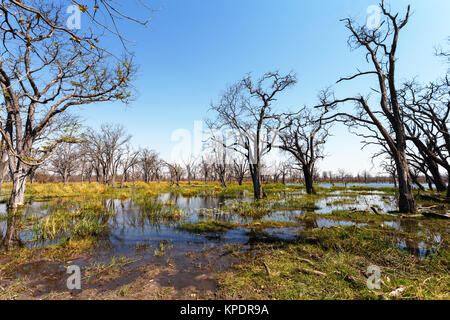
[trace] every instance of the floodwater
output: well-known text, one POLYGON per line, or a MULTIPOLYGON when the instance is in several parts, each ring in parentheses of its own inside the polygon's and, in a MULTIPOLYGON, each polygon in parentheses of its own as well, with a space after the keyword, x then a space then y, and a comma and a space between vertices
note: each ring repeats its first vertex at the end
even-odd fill
MULTIPOLYGON (((359 186, 377 188, 381 188, 385 187, 392 188, 396 187, 394 183, 381 182, 377 182, 363 183, 349 182, 351 183, 321 183, 316 185, 326 188, 330 188, 334 186, 343 187, 350 187, 354 186, 357 187, 359 186)), ((429 185, 425 183, 420 184, 426 189, 429 189, 429 185)), ((435 188, 435 184, 432 184, 432 187, 435 188)), ((413 187, 418 187, 418 186, 414 184, 413 187)))
MULTIPOLYGON (((304 229, 357 225, 361 227, 368 225, 348 220, 328 219, 327 214, 337 210, 364 210, 368 205, 375 206, 383 212, 396 211, 395 197, 377 191, 351 195, 348 191, 341 194, 338 190, 326 197, 318 197, 315 203, 315 218, 302 220, 297 218, 307 212, 303 210, 274 210, 261 219, 294 222, 298 224, 294 227, 265 229, 261 231, 238 228, 226 231, 203 234, 198 234, 182 230, 176 227, 183 222, 196 222, 206 219, 214 219, 222 221, 242 223, 252 221, 221 209, 231 201, 237 201, 218 197, 187 197, 171 194, 165 194, 155 197, 155 201, 170 203, 184 212, 180 221, 169 221, 150 219, 143 216, 141 207, 132 200, 104 199, 102 206, 115 213, 107 217, 108 230, 101 239, 98 246, 90 256, 74 259, 72 263, 82 266, 88 266, 94 263, 107 263, 113 257, 125 256, 132 261, 129 267, 151 264, 174 265, 178 271, 176 277, 168 275, 160 279, 161 283, 171 283, 177 286, 197 286, 198 290, 205 292, 214 291, 215 281, 189 281, 207 273, 227 268, 236 261, 229 253, 229 246, 234 245, 246 250, 252 250, 253 245, 261 241, 277 239, 287 241, 294 241, 304 229)), ((397 247, 421 258, 433 254, 448 235, 448 229, 444 235, 433 229, 428 230, 425 224, 412 219, 397 219, 381 222, 385 225, 409 233, 426 234, 429 241, 418 243, 410 239, 398 239, 397 247)), ((17 277, 45 272, 50 275, 43 285, 42 295, 52 290, 65 290, 65 284, 58 275, 64 275, 64 265, 53 263, 45 265, 45 271, 40 264, 24 266, 17 270, 17 277)), ((58 210, 62 204, 57 201, 30 203, 24 210, 24 215, 47 216, 58 210)), ((18 243, 31 247, 41 247, 60 242, 59 238, 49 241, 35 241, 31 230, 22 230, 16 233, 18 243)), ((0 229, 3 236, 14 223, 10 220, 0 220, 0 229)), ((75 210, 79 204, 72 202, 66 209, 75 210)), ((122 285, 129 278, 118 281, 117 286, 122 285)), ((5 205, 0 205, 0 213, 5 212, 5 205)), ((243 198, 238 201, 251 201, 251 198, 243 198)))

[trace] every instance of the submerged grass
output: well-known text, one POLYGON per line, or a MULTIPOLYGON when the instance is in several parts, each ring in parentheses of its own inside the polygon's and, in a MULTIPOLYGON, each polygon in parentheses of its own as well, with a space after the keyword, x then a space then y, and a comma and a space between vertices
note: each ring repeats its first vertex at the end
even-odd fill
POLYGON ((186 231, 199 234, 208 233, 218 233, 225 232, 232 229, 240 228, 244 229, 261 230, 266 229, 285 228, 299 225, 297 223, 284 221, 262 220, 255 220, 250 223, 229 222, 210 219, 208 220, 203 220, 198 222, 184 223, 181 224, 176 228, 186 231))
POLYGON ((242 252, 234 252, 241 262, 229 270, 220 274, 219 293, 221 298, 230 299, 393 299, 397 298, 408 299, 450 299, 449 288, 450 282, 448 246, 443 247, 435 256, 424 259, 420 259, 398 248, 392 237, 388 237, 389 233, 394 231, 381 228, 370 229, 350 227, 339 227, 304 231, 300 240, 295 243, 280 242, 273 244, 259 244, 251 255, 242 252), (367 267, 375 265, 381 269, 382 286, 379 290, 370 290, 367 286, 367 267))
POLYGON ((113 213, 108 211, 97 211, 81 209, 82 210, 72 211, 60 210, 46 216, 42 217, 33 216, 28 219, 28 223, 31 224, 30 232, 31 230, 34 240, 41 240, 45 241, 50 240, 54 240, 57 238, 70 238, 99 237, 106 232, 108 228, 107 224, 109 217, 113 213))

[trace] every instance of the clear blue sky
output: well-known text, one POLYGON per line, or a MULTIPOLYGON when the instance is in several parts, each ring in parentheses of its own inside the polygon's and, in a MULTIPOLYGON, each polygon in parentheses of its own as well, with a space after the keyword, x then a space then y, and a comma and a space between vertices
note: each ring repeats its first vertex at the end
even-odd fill
MULTIPOLYGON (((223 89, 241 78, 248 72, 259 75, 267 71, 276 70, 283 72, 296 71, 299 83, 279 100, 280 106, 293 109, 297 106, 314 103, 318 91, 333 84, 341 76, 350 75, 359 67, 363 70, 367 68, 363 58, 363 51, 350 51, 346 43, 348 32, 339 19, 350 16, 364 23, 367 17, 366 9, 371 5, 378 4, 376 0, 305 1, 295 0, 160 0, 148 2, 153 8, 159 9, 153 16, 149 31, 134 25, 124 25, 122 29, 126 37, 135 41, 131 49, 135 54, 140 71, 135 86, 138 92, 138 99, 127 107, 119 104, 102 104, 83 108, 79 112, 87 125, 96 127, 105 122, 116 122, 124 124, 133 136, 133 145, 154 148, 164 157, 169 157, 175 142, 171 141, 171 133, 180 127, 193 132, 194 121, 205 119, 211 101, 216 100, 223 89)), ((413 15, 401 38, 398 56, 398 74, 400 80, 416 76, 423 81, 431 80, 443 75, 447 67, 433 55, 435 45, 445 45, 445 41, 450 35, 450 0, 412 1, 396 0, 391 2, 394 10, 404 10, 409 2, 412 6, 413 15)), ((333 131, 333 136, 326 147, 329 158, 319 166, 333 171, 342 168, 353 173, 371 168, 369 151, 361 151, 358 138, 348 133, 346 129, 338 126, 333 131)), ((341 96, 367 92, 367 83, 357 82, 350 85, 342 86, 337 91, 341 96)), ((141 14, 132 5, 133 1, 126 1, 130 13, 141 14)))

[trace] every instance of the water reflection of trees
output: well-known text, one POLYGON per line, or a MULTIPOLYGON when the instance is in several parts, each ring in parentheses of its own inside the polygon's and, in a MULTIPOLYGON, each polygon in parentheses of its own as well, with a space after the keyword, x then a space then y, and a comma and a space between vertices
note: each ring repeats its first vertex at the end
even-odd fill
POLYGON ((9 215, 6 219, 6 230, 0 230, 0 236, 1 240, 0 245, 2 249, 8 250, 13 247, 18 246, 23 246, 23 242, 20 235, 22 225, 20 216, 13 215, 9 215))

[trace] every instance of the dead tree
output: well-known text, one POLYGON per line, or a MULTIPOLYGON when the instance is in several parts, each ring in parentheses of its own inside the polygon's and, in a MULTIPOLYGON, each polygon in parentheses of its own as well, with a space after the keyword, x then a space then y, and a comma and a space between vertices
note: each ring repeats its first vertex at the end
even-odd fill
MULTIPOLYGON (((424 87, 420 86, 413 82, 406 83, 400 92, 399 96, 401 97, 403 106, 403 114, 406 120, 407 137, 414 145, 420 153, 431 171, 436 187, 439 191, 444 191, 445 187, 440 174, 438 164, 450 174, 450 132, 448 123, 450 119, 450 78, 447 74, 443 79, 433 82, 424 87)), ((447 184, 447 197, 450 197, 450 183, 447 184)))
POLYGON ((308 108, 304 107, 298 113, 289 115, 286 119, 285 124, 280 132, 280 137, 281 143, 279 148, 287 152, 295 158, 299 163, 304 175, 306 190, 308 194, 315 194, 313 176, 317 161, 324 158, 324 153, 323 148, 329 136, 329 123, 323 121, 326 112, 314 116, 314 112, 308 108))
POLYGON ((51 133, 45 141, 35 142, 40 138, 46 135, 56 116, 75 106, 90 104, 97 102, 127 101, 131 98, 130 83, 135 72, 131 60, 125 57, 119 64, 116 57, 109 53, 96 41, 101 35, 93 28, 83 34, 76 34, 66 27, 66 20, 61 12, 62 8, 53 2, 35 1, 17 1, 12 0, 0 2, 0 35, 1 39, 0 82, 5 108, 0 120, 0 133, 8 150, 8 164, 13 185, 9 205, 10 210, 23 205, 27 178, 31 173, 33 167, 42 165, 51 157, 60 144, 76 138, 66 130, 51 133))
POLYGON ((230 151, 226 146, 225 138, 222 132, 211 132, 211 139, 206 146, 207 147, 206 152, 210 152, 211 156, 211 167, 217 178, 220 182, 222 187, 227 187, 226 179, 229 172, 229 161, 230 163, 228 152, 230 151))
POLYGON ((138 151, 133 151, 131 145, 127 144, 124 149, 123 157, 122 158, 120 162, 120 166, 122 170, 121 181, 120 185, 121 189, 123 187, 125 182, 128 182, 129 171, 139 163, 139 158, 140 152, 138 151))
POLYGON ((183 170, 182 166, 176 163, 172 163, 166 162, 165 163, 169 171, 169 173, 171 185, 172 187, 175 183, 178 188, 180 186, 180 182, 183 174, 184 173, 183 170))
POLYGON ((200 171, 203 177, 204 183, 206 184, 211 173, 211 163, 210 159, 206 157, 202 157, 202 159, 200 163, 200 171))
POLYGON ((387 156, 380 164, 381 169, 385 172, 388 173, 391 178, 393 183, 394 183, 394 187, 397 187, 397 172, 395 162, 392 158, 391 156, 387 156))
POLYGON ((282 76, 277 72, 270 72, 265 74, 260 78, 254 81, 249 75, 236 84, 229 87, 222 96, 218 103, 211 105, 211 110, 215 112, 216 116, 215 120, 207 122, 211 129, 220 130, 227 130, 226 141, 226 147, 231 149, 244 155, 247 159, 253 184, 254 194, 254 199, 261 199, 263 196, 261 169, 262 158, 271 150, 278 133, 282 120, 273 111, 273 104, 279 94, 296 83, 296 77, 292 74, 282 76))
POLYGON ((360 71, 349 77, 341 78, 338 82, 353 80, 365 76, 376 76, 378 88, 374 91, 379 97, 379 103, 371 102, 367 96, 360 95, 341 99, 337 99, 327 91, 323 93, 321 105, 327 110, 336 110, 337 106, 347 102, 353 102, 358 110, 354 113, 336 111, 333 118, 344 122, 352 128, 367 128, 369 133, 363 134, 360 129, 358 133, 367 140, 374 139, 378 142, 382 140, 389 149, 396 164, 399 184, 399 211, 406 213, 416 213, 416 205, 412 190, 412 182, 406 154, 407 140, 404 121, 398 97, 396 78, 397 51, 400 32, 407 25, 410 15, 410 6, 402 19, 398 14, 390 14, 382 0, 380 7, 383 21, 378 28, 371 30, 366 26, 358 26, 349 18, 343 20, 351 35, 348 42, 352 49, 364 48, 367 60, 373 69, 366 71, 360 71), (374 107, 378 103, 378 108, 374 107))
POLYGON ((194 175, 195 175, 196 163, 197 159, 193 158, 195 157, 190 156, 189 158, 184 161, 183 162, 184 167, 186 172, 186 176, 188 183, 188 185, 190 185, 194 175))
POLYGON ((71 144, 66 144, 59 147, 55 154, 50 161, 50 170, 54 172, 60 176, 62 181, 65 186, 70 178, 79 168, 79 153, 75 145, 71 144))
POLYGON ((126 149, 125 148, 132 136, 127 134, 125 129, 122 125, 116 124, 102 124, 99 131, 91 129, 87 129, 86 139, 87 143, 86 148, 90 149, 89 153, 96 161, 99 167, 97 170, 101 170, 101 174, 104 184, 115 185, 115 180, 123 157, 126 149))
POLYGON ((156 151, 146 148, 145 148, 140 151, 139 161, 143 179, 145 183, 149 183, 155 178, 159 180, 159 173, 161 164, 158 153, 156 151))
POLYGON ((237 154, 233 160, 233 163, 231 167, 233 177, 235 178, 238 183, 238 185, 242 185, 246 174, 247 174, 248 170, 248 162, 246 158, 244 156, 237 154))

